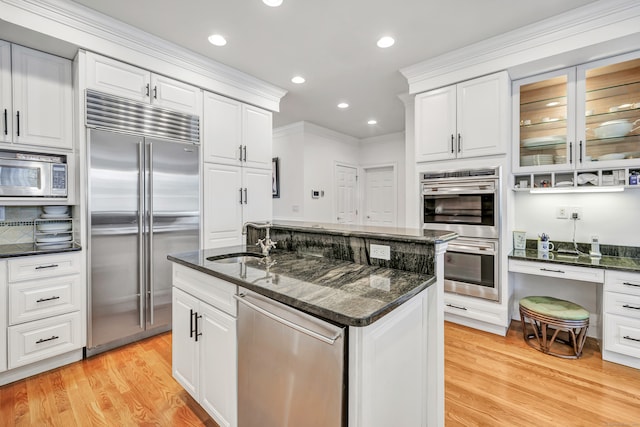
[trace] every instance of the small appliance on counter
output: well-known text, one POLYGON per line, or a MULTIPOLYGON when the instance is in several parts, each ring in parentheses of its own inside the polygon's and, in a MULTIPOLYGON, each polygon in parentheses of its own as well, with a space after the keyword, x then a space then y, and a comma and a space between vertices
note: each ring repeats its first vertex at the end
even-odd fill
POLYGON ((597 236, 591 236, 591 249, 589 255, 593 258, 599 258, 602 256, 600 252, 599 237, 597 236))

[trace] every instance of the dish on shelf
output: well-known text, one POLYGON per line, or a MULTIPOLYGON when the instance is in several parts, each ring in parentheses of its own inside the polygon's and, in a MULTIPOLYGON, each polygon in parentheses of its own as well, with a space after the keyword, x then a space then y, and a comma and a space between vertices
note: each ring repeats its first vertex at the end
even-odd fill
POLYGON ((613 160, 618 160, 623 159, 629 154, 627 153, 612 153, 610 154, 606 154, 598 157, 599 162, 600 161, 613 160))
POLYGON ((43 206, 43 210, 45 214, 51 214, 60 215, 67 214, 68 212, 68 206, 43 206))
POLYGON ((558 187, 564 187, 573 186, 573 181, 560 181, 562 182, 557 182, 555 186, 558 187))
POLYGON ((41 214, 40 217, 44 219, 68 219, 71 217, 67 214, 48 214, 44 213, 46 214, 41 214))
POLYGON ((527 148, 563 144, 566 142, 566 137, 562 135, 552 136, 531 138, 523 139, 522 142, 522 146, 527 148))
POLYGON ((531 155, 521 156, 521 166, 549 165, 554 163, 554 155, 545 155, 540 154, 536 155, 531 155))
POLYGON ((590 173, 582 173, 577 175, 577 184, 579 185, 590 184, 597 185, 598 183, 598 176, 594 174, 590 173))
POLYGON ((625 158, 630 159, 635 159, 640 158, 640 152, 627 152, 625 158))
POLYGON ((65 235, 61 236, 36 237, 36 243, 52 243, 69 241, 73 238, 72 237, 71 235, 65 235))
POLYGON ((38 224, 37 227, 38 231, 45 232, 57 232, 68 231, 72 229, 72 225, 69 221, 65 223, 46 223, 38 224))
POLYGON ((639 119, 632 123, 625 119, 620 119, 618 120, 613 120, 604 122, 598 127, 592 130, 596 137, 600 139, 622 137, 633 131, 637 130, 638 128, 633 129, 633 126, 640 121, 639 119))
POLYGON ((554 158, 554 163, 557 164, 562 164, 566 163, 566 156, 564 155, 555 155, 554 158))
POLYGON ((69 248, 71 247, 73 243, 71 242, 65 242, 61 243, 36 243, 36 246, 40 248, 41 249, 62 249, 69 248))

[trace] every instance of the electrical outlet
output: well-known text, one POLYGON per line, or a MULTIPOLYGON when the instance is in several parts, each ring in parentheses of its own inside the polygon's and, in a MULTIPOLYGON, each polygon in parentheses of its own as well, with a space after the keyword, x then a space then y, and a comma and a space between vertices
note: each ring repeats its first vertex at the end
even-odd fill
POLYGON ((370 257, 379 259, 390 260, 390 246, 385 245, 381 245, 371 244, 370 247, 370 257))
POLYGON ((561 206, 556 208, 556 218, 561 219, 566 219, 569 217, 567 211, 567 207, 561 206))
POLYGON ((580 207, 571 207, 567 209, 570 211, 570 215, 569 218, 574 219, 581 220, 583 219, 583 215, 582 208, 580 207))

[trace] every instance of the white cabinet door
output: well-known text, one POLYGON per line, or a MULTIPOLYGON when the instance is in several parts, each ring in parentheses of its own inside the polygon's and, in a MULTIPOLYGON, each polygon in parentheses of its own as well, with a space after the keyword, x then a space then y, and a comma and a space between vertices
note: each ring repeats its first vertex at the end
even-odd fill
POLYGON ((174 287, 173 287, 172 310, 172 375, 193 398, 199 400, 199 383, 200 377, 198 367, 198 353, 195 340, 192 335, 195 330, 194 317, 194 313, 197 312, 199 301, 192 296, 174 287))
POLYGON ((461 83, 457 85, 457 105, 458 157, 473 157, 506 153, 509 127, 509 83, 507 73, 502 72, 461 83))
POLYGON ((244 193, 242 187, 242 171, 241 167, 206 163, 203 169, 203 216, 204 230, 203 247, 206 249, 240 244, 242 240, 241 230, 243 222, 242 215, 242 205, 244 198, 244 193))
MULTIPOLYGON (((0 316, 0 372, 7 370, 7 315, 4 314, 0 316)), ((2 260, 0 263, 0 307, 4 308, 7 307, 7 284, 6 265, 6 261, 2 260)))
POLYGON ((110 94, 144 102, 149 102, 150 96, 150 72, 146 70, 89 52, 86 53, 87 66, 87 88, 93 89, 110 94))
POLYGON ((13 119, 12 98, 11 75, 11 46, 8 42, 0 41, 0 110, 2 125, 2 129, 0 129, 0 142, 11 142, 13 135, 13 119))
POLYGON ((20 46, 12 45, 12 67, 13 87, 14 143, 69 149, 73 149, 72 132, 72 91, 71 62, 66 59, 47 54, 20 46))
POLYGON ((152 88, 151 95, 153 104, 165 108, 190 114, 199 116, 201 115, 202 91, 198 88, 164 76, 153 74, 151 76, 151 84, 152 88))
POLYGON ((415 122, 416 162, 450 159, 456 158, 457 148, 456 119, 456 86, 451 86, 417 95, 415 99, 415 122))
POLYGON ((270 221, 272 218, 272 174, 271 170, 243 168, 242 177, 243 188, 247 190, 244 194, 243 212, 242 217, 243 222, 251 221, 252 222, 259 222, 270 221))
POLYGON ((243 105, 242 126, 243 154, 244 166, 255 168, 271 169, 272 157, 272 113, 268 111, 255 107, 247 105, 243 105))
POLYGON ((237 101, 207 92, 204 95, 203 120, 203 161, 217 163, 233 165, 241 165, 243 156, 242 127, 242 104, 237 101))
POLYGON ((237 422, 237 356, 236 319, 202 302, 197 314, 203 317, 199 321, 199 329, 202 333, 198 340, 200 361, 200 403, 221 427, 235 426, 237 422))

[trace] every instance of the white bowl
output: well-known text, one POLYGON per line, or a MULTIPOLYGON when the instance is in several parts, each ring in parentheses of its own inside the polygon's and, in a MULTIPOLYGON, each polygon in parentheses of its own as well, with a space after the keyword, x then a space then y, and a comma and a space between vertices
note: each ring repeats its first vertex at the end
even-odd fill
POLYGON ((59 215, 66 214, 68 210, 68 206, 43 206, 43 209, 46 214, 50 214, 59 215))
POLYGON ((601 124, 598 128, 594 129, 594 133, 596 137, 600 139, 605 138, 611 138, 620 137, 624 136, 632 130, 633 124, 627 120, 621 119, 623 120, 614 120, 605 122, 601 124))

